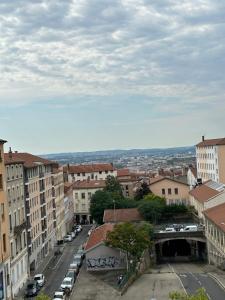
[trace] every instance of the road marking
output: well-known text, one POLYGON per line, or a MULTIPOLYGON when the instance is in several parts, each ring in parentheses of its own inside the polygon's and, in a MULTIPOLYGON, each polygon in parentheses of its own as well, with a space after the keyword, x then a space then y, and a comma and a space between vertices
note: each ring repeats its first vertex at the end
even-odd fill
POLYGON ((180 277, 175 271, 173 267, 169 264, 168 265, 169 267, 172 271, 177 277, 180 283, 182 288, 183 288, 185 294, 188 295, 186 290, 180 277))
POLYGON ((57 268, 57 267, 63 256, 63 252, 55 266, 51 269, 54 270, 57 268))
POLYGON ((225 286, 224 285, 216 276, 211 273, 208 273, 208 274, 211 278, 215 280, 215 282, 217 282, 220 287, 224 290, 225 290, 225 286))
POLYGON ((211 298, 209 294, 207 292, 206 294, 209 300, 211 300, 211 298))

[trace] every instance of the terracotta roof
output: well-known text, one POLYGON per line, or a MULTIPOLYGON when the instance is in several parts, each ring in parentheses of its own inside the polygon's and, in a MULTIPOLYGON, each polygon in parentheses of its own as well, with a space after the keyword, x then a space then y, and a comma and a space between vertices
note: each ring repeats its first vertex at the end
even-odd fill
POLYGON ((199 186, 190 191, 189 194, 191 195, 197 200, 202 203, 206 202, 207 201, 211 198, 215 196, 220 193, 220 192, 211 188, 204 184, 203 184, 199 186))
POLYGON ((99 244, 103 242, 106 238, 107 232, 112 231, 114 226, 114 225, 110 223, 107 223, 100 226, 93 230, 86 244, 85 249, 86 251, 89 250, 99 244))
POLYGON ((53 165, 58 164, 53 161, 47 160, 37 156, 35 156, 29 153, 21 153, 18 152, 14 153, 10 153, 12 154, 6 153, 4 155, 5 163, 7 164, 11 162, 12 161, 23 161, 26 168, 29 168, 37 166, 40 162, 41 163, 45 165, 53 165))
POLYGON ((65 182, 64 183, 64 192, 67 193, 71 188, 71 192, 72 190, 73 183, 65 182))
POLYGON ((91 164, 89 165, 70 165, 66 167, 64 167, 64 170, 69 172, 70 173, 75 173, 73 174, 82 173, 89 173, 103 171, 114 171, 115 169, 112 164, 91 164))
POLYGON ((175 178, 168 177, 159 175, 160 176, 158 176, 154 178, 150 178, 150 186, 156 183, 164 180, 168 180, 179 183, 185 185, 189 185, 183 181, 180 180, 175 177, 175 178))
POLYGON ((103 180, 85 180, 81 181, 77 181, 73 183, 73 189, 85 189, 83 188, 87 189, 100 188, 104 188, 105 186, 105 181, 103 180))
POLYGON ((216 139, 209 139, 202 141, 195 146, 197 147, 212 146, 221 145, 225 145, 225 138, 218 138, 216 139))
POLYGON ((217 226, 222 230, 225 232, 225 203, 218 205, 208 209, 204 211, 203 212, 205 216, 209 219, 217 226))
POLYGON ((117 172, 117 177, 129 176, 130 174, 130 170, 128 169, 118 169, 117 172))
POLYGON ((114 213, 114 209, 106 209, 104 212, 103 221, 104 223, 113 222, 132 222, 139 221, 143 220, 143 219, 139 212, 137 208, 129 208, 125 209, 115 209, 115 211, 114 213))

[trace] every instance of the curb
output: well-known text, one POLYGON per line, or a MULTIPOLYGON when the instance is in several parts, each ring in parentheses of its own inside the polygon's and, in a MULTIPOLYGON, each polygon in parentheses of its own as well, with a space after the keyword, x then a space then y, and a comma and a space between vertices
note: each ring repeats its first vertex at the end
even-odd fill
POLYGON ((217 276, 211 273, 208 273, 208 275, 214 279, 220 286, 223 290, 225 290, 225 286, 221 281, 221 280, 216 277, 217 276))

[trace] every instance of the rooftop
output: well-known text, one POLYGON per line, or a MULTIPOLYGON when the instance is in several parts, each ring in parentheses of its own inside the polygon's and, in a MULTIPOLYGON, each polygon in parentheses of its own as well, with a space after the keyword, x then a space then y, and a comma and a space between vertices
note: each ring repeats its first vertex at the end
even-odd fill
POLYGON ((174 177, 173 178, 165 176, 163 176, 159 175, 159 176, 152 178, 150 178, 150 185, 152 185, 159 182, 164 180, 168 180, 178 183, 185 185, 189 185, 186 183, 186 179, 184 183, 184 181, 183 177, 179 179, 179 176, 178 178, 174 177))
POLYGON ((89 189, 100 188, 104 188, 105 186, 105 181, 103 180, 85 180, 81 181, 77 181, 73 183, 73 189, 89 189))
POLYGON ((114 171, 115 169, 112 164, 92 164, 88 165, 89 164, 85 165, 69 165, 65 167, 64 166, 64 171, 68 172, 69 173, 75 174, 80 173, 89 173, 103 171, 114 171))
POLYGON ((223 231, 225 232, 225 203, 218 205, 206 210, 203 212, 205 216, 209 219, 217 226, 223 231))
POLYGON ((225 145, 225 138, 218 138, 214 139, 209 139, 205 140, 207 139, 201 141, 201 142, 196 145, 196 147, 214 146, 219 145, 225 145))
POLYGON ((129 222, 142 221, 143 219, 139 212, 137 208, 127 208, 125 209, 108 209, 104 210, 103 222, 105 223, 116 222, 129 222))
POLYGON ((195 198, 197 200, 202 203, 206 202, 207 201, 211 198, 219 194, 220 192, 210 187, 205 184, 203 184, 198 186, 189 192, 189 194, 195 198))
POLYGON ((106 238, 107 232, 112 231, 114 226, 114 225, 110 223, 106 223, 98 227, 92 231, 91 235, 90 235, 86 245, 85 248, 86 251, 89 250, 94 247, 103 242, 106 238))

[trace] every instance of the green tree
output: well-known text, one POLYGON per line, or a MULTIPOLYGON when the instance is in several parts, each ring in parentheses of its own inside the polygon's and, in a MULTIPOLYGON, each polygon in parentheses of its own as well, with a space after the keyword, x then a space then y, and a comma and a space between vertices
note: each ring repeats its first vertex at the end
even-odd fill
POLYGON ((36 300, 51 300, 51 298, 46 295, 47 294, 42 293, 35 297, 36 300))
POLYGON ((121 250, 125 252, 127 256, 127 259, 128 265, 131 258, 136 260, 139 259, 144 250, 148 248, 151 244, 150 235, 149 236, 150 228, 147 227, 147 224, 139 225, 132 224, 127 222, 128 223, 123 223, 115 225, 113 231, 107 233, 106 240, 106 245, 109 245, 115 248, 121 249, 121 250))
POLYGON ((150 188, 149 190, 149 185, 145 182, 143 182, 140 187, 141 188, 138 188, 136 192, 134 197, 136 201, 137 200, 142 200, 144 197, 145 196, 151 193, 150 188))
POLYGON ((91 201, 90 208, 90 212, 92 217, 98 224, 102 224, 103 220, 104 210, 106 209, 113 208, 114 202, 113 204, 113 200, 110 194, 111 193, 109 193, 105 191, 101 191, 99 190, 92 196, 91 201))
POLYGON ((160 197, 153 194, 148 194, 150 195, 145 196, 143 200, 139 202, 138 209, 139 211, 146 221, 150 221, 151 223, 156 224, 159 220, 161 217, 166 206, 166 202, 165 199, 160 197))
POLYGON ((209 300, 209 299, 206 293, 205 289, 201 288, 202 289, 198 289, 196 293, 192 295, 188 295, 184 293, 177 292, 173 292, 169 294, 169 298, 172 300, 209 300))
POLYGON ((106 185, 104 189, 105 191, 117 194, 122 197, 123 197, 122 188, 117 178, 113 176, 109 175, 106 178, 105 183, 106 185))
POLYGON ((188 213, 188 207, 183 204, 169 204, 171 205, 166 205, 163 212, 163 218, 170 218, 174 216, 175 215, 181 214, 185 214, 188 213))

